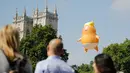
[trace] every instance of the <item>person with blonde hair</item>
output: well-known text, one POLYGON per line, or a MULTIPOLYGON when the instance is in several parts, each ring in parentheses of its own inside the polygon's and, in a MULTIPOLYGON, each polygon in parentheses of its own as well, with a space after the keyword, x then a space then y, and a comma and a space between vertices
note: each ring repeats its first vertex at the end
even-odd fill
MULTIPOLYGON (((2 50, 0 50, 0 73, 8 72, 6 73, 8 73, 9 69, 9 64, 7 59, 2 50)), ((2 38, 3 40, 2 36, 1 29, 0 32, 0 48, 2 48, 2 38)))
MULTIPOLYGON (((1 38, 0 42, 0 46, 2 53, 3 51, 3 55, 5 55, 6 59, 4 60, 8 62, 5 63, 9 63, 5 66, 7 67, 6 71, 1 70, 1 69, 5 69, 0 67, 0 73, 2 73, 10 71, 13 73, 13 71, 19 73, 32 73, 32 69, 31 64, 29 64, 28 60, 23 56, 20 54, 19 49, 19 42, 20 44, 19 39, 19 33, 17 29, 10 25, 6 25, 1 31, 0 34, 0 38, 1 38)), ((4 59, 0 56, 1 59, 0 59, 1 60, 4 59)), ((0 62, 0 66, 1 65, 1 61, 0 62)), ((3 64, 5 64, 4 62, 3 64)))

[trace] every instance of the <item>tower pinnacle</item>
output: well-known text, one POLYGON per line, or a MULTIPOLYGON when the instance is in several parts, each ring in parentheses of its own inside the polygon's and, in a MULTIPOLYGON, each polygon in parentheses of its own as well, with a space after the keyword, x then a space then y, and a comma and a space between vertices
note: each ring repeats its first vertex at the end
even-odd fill
POLYGON ((16 18, 18 15, 18 11, 16 7, 16 18))
POLYGON ((24 11, 23 16, 26 16, 26 8, 24 6, 24 11))
POLYGON ((45 12, 48 12, 48 4, 47 1, 49 0, 45 0, 45 12))
POLYGON ((57 8, 55 4, 54 13, 55 14, 57 15, 57 8))
POLYGON ((35 13, 35 9, 33 7, 33 16, 35 13))
POLYGON ((16 7, 16 17, 15 15, 16 20, 15 21, 17 25, 18 14, 18 11, 16 7))
POLYGON ((37 6, 36 11, 38 12, 39 11, 38 7, 38 3, 37 6))

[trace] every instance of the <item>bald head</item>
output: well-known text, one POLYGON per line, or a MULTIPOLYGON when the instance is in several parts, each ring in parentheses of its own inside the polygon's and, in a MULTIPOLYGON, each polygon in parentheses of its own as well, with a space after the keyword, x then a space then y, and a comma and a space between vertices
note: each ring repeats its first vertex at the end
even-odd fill
POLYGON ((63 45, 62 40, 58 39, 54 39, 50 41, 48 47, 48 52, 51 51, 51 53, 58 54, 60 54, 61 53, 63 49, 63 45))

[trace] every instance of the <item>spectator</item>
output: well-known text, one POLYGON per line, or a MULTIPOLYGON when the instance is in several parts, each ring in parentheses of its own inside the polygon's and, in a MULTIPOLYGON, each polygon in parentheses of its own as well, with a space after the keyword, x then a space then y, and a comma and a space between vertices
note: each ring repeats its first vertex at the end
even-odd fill
POLYGON ((18 30, 10 25, 7 25, 1 30, 0 35, 1 39, 0 42, 1 40, 0 47, 0 59, 1 57, 0 62, 0 66, 1 64, 0 69, 0 73, 32 73, 32 69, 31 65, 26 57, 22 56, 19 51, 19 34, 18 30))
POLYGON ((36 68, 35 73, 74 73, 74 70, 68 65, 63 61, 60 59, 60 55, 63 54, 63 44, 61 40, 62 39, 54 39, 50 41, 48 47, 47 48, 47 52, 48 58, 45 60, 38 62, 36 68))
POLYGON ((116 73, 116 69, 115 68, 112 60, 110 56, 105 54, 98 54, 95 58, 93 65, 93 66, 95 73, 116 73))

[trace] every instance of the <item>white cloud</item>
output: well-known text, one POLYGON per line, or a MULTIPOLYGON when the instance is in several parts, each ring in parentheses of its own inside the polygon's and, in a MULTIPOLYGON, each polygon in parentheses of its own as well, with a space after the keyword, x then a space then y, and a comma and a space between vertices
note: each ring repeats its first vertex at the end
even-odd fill
POLYGON ((112 7, 112 9, 122 11, 130 11, 130 0, 113 0, 112 7))

